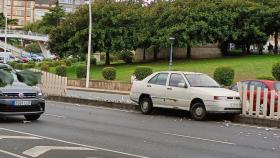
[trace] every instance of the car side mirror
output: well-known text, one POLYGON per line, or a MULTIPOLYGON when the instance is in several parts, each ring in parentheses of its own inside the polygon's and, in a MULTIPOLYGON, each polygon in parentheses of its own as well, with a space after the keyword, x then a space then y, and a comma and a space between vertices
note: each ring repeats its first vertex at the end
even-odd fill
POLYGON ((186 83, 178 83, 178 87, 183 88, 187 88, 187 87, 186 83))

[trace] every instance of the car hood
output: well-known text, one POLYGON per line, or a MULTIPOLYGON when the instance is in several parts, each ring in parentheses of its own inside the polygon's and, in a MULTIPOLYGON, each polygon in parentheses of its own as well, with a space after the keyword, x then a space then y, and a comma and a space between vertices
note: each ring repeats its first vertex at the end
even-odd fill
POLYGON ((31 93, 35 93, 39 91, 40 90, 36 87, 29 86, 24 83, 18 81, 14 81, 12 85, 8 85, 4 87, 1 87, 0 90, 2 93, 16 93, 20 92, 31 93))
POLYGON ((201 92, 202 93, 207 94, 213 96, 219 96, 238 97, 239 95, 239 93, 228 89, 222 88, 216 88, 200 87, 192 87, 193 89, 201 92))

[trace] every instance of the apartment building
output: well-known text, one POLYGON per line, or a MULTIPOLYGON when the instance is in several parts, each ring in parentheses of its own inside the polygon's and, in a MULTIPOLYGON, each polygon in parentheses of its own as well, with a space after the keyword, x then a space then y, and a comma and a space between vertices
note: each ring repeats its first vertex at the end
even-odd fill
POLYGON ((11 28, 20 28, 29 23, 33 22, 34 17, 34 12, 35 0, 7 0, 7 7, 8 8, 5 8, 5 2, 6 0, 0 0, 0 12, 4 13, 6 9, 7 9, 7 17, 11 19, 18 19, 18 25, 16 26, 8 26, 11 28))
POLYGON ((65 11, 67 13, 73 12, 81 5, 88 3, 88 0, 59 0, 58 3, 59 1, 59 6, 61 6, 65 11))
POLYGON ((41 20, 44 15, 49 12, 50 8, 52 8, 56 6, 57 4, 57 0, 35 0, 34 12, 33 21, 41 20))

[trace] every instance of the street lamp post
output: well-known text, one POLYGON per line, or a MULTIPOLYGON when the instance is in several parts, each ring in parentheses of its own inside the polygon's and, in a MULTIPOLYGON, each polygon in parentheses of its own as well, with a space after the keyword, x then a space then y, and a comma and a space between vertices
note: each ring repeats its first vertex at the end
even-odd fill
POLYGON ((91 0, 89 0, 89 36, 88 49, 87 64, 87 69, 86 84, 86 88, 89 88, 90 72, 90 65, 91 49, 91 42, 92 26, 92 15, 91 4, 91 0))
POLYGON ((9 1, 6 0, 4 1, 5 5, 5 42, 4 51, 6 55, 7 50, 6 46, 7 48, 7 29, 8 25, 7 27, 8 23, 8 21, 7 14, 8 10, 7 6, 8 8, 7 3, 9 1))
POLYGON ((169 71, 173 70, 172 69, 172 65, 173 55, 173 45, 175 38, 174 37, 170 37, 169 39, 171 44, 170 53, 169 66, 169 71))

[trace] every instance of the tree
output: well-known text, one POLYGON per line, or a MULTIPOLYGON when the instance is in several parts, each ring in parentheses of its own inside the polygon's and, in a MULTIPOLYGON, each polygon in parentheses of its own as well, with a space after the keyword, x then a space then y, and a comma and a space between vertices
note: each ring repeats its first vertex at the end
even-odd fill
MULTIPOLYGON (((0 13, 0 27, 5 27, 5 17, 3 13, 0 13)), ((7 21, 8 25, 17 25, 18 21, 17 19, 9 19, 8 17, 7 21)))

